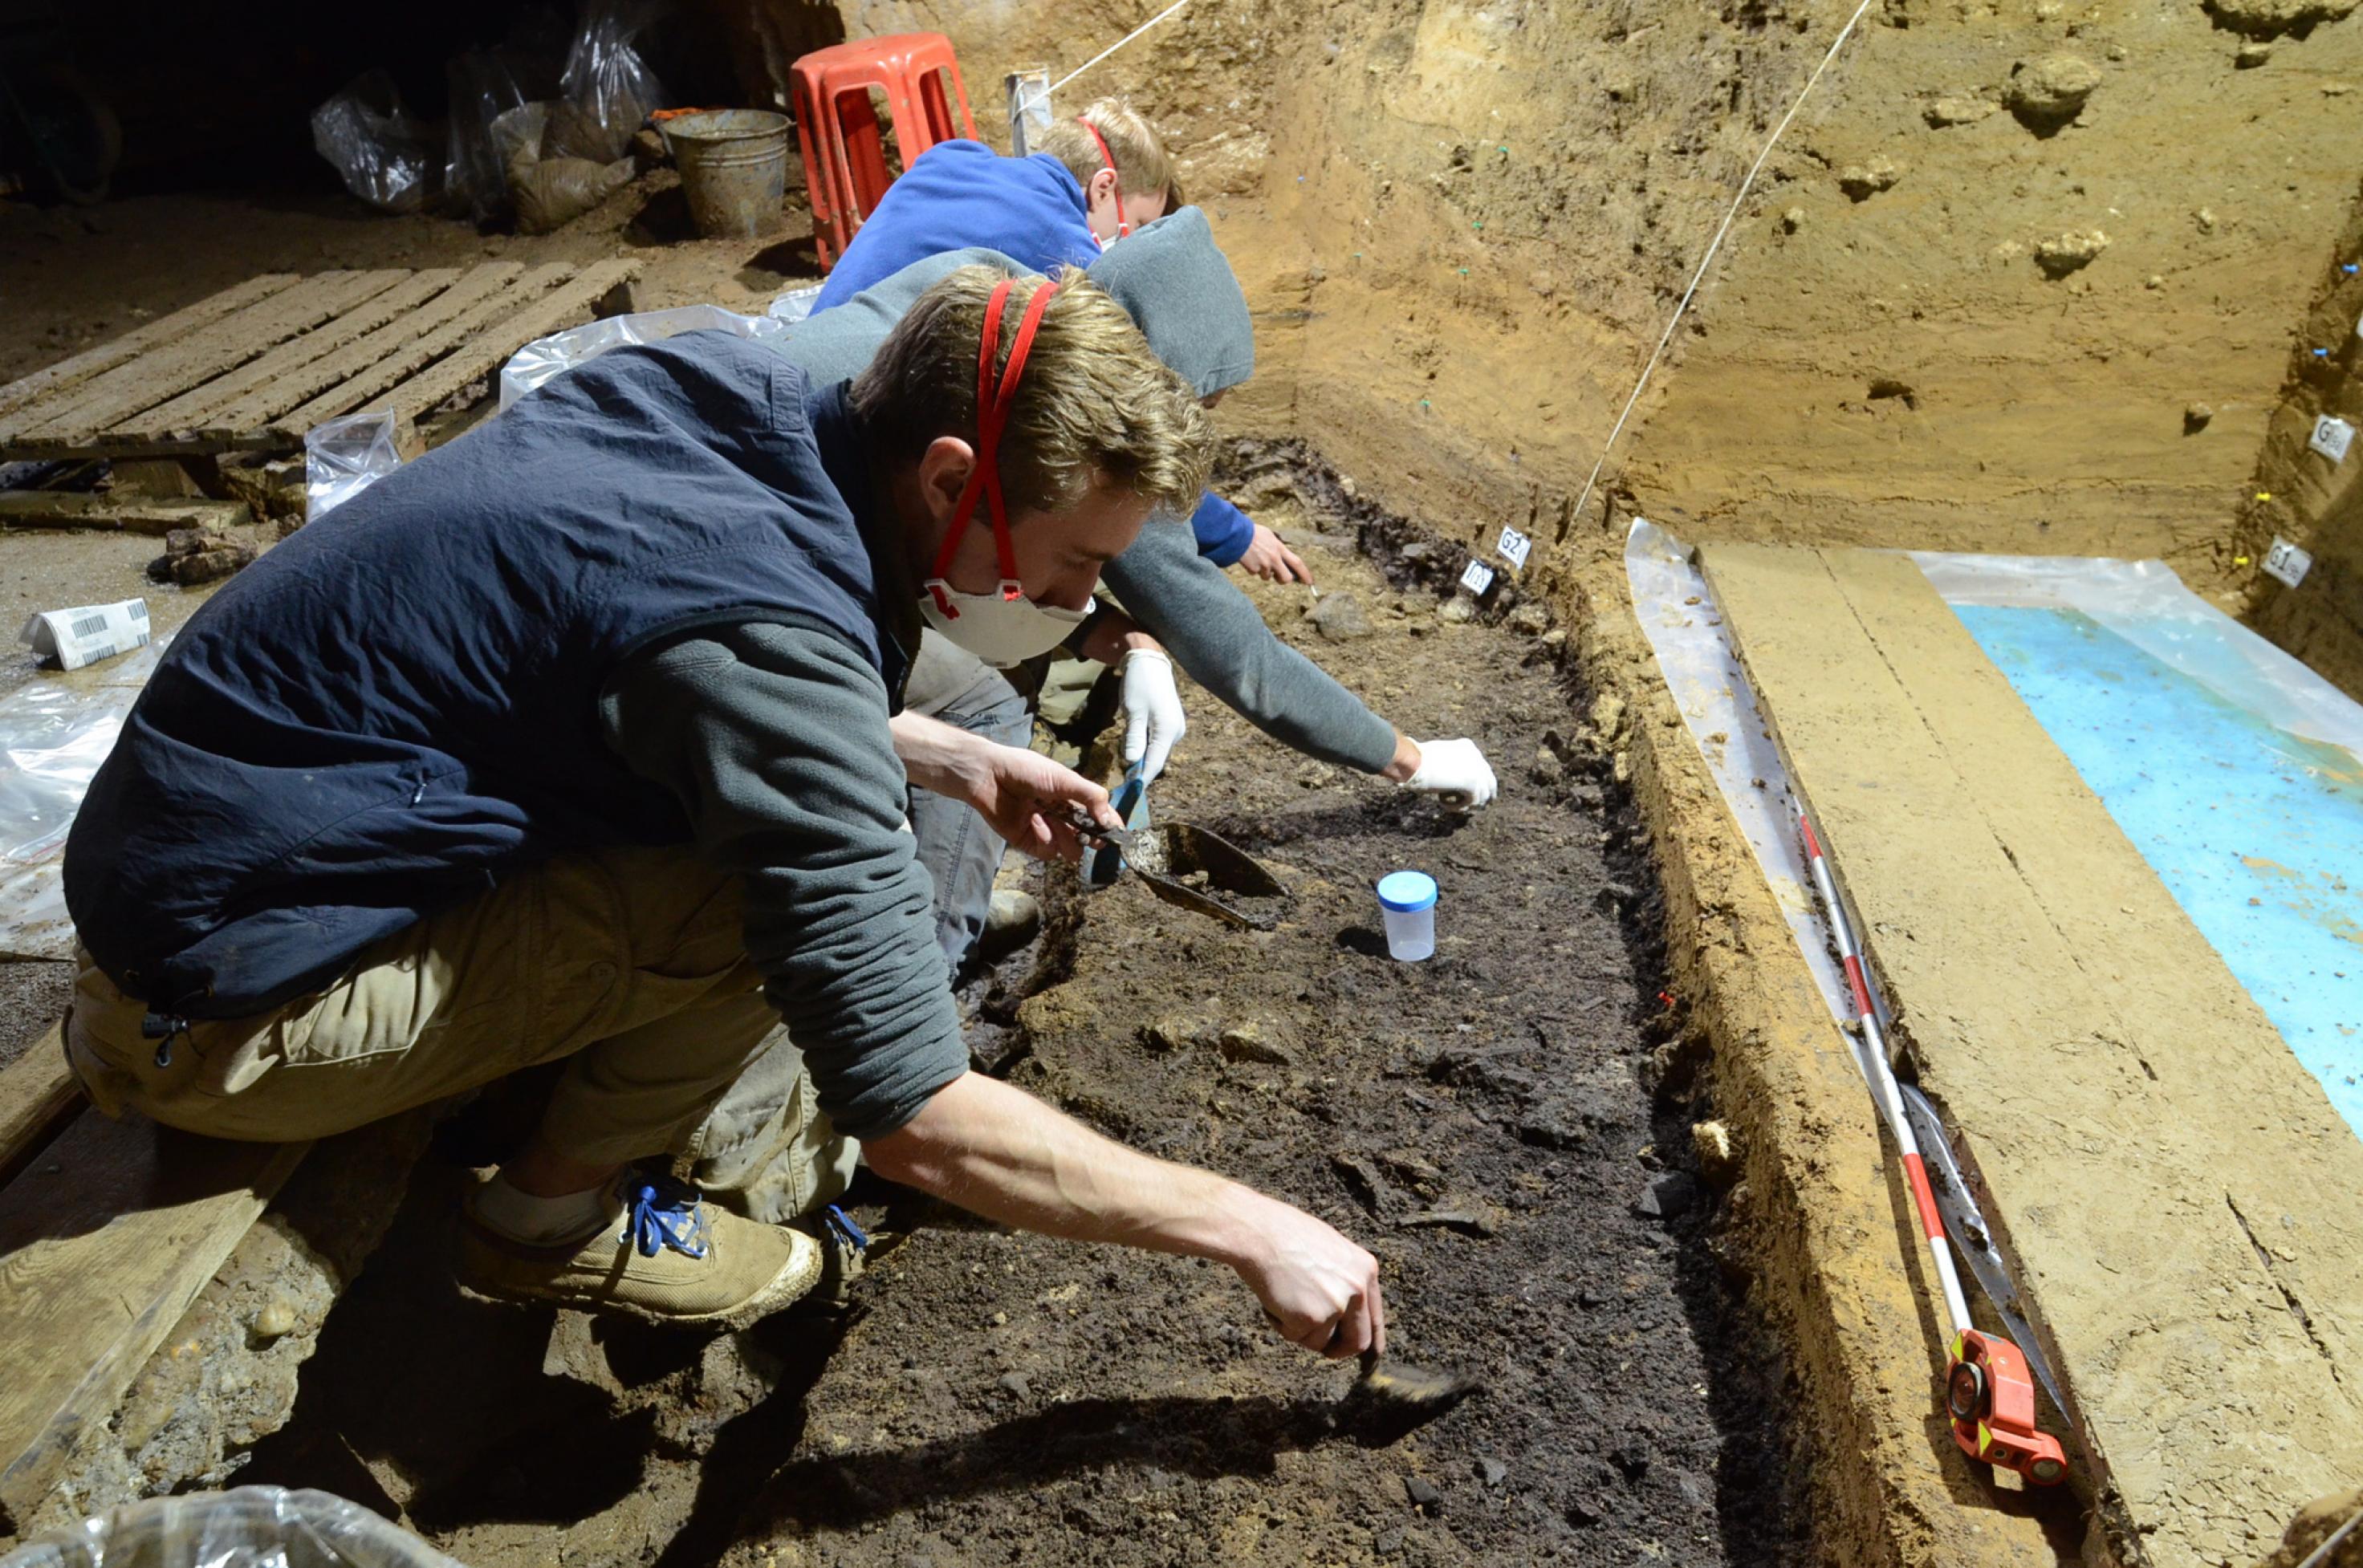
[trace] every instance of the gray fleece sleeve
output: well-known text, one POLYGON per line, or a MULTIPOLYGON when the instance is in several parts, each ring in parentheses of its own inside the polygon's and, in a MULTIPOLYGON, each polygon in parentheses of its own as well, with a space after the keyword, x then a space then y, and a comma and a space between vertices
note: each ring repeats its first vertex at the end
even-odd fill
POLYGON ((1282 743, 1328 763, 1375 774, 1383 770, 1394 756, 1393 727, 1310 660, 1275 637, 1251 602, 1213 563, 1200 557, 1190 526, 1161 516, 1144 526, 1136 543, 1105 568, 1103 576, 1132 619, 1169 648, 1181 667, 1226 705, 1282 743))
POLYGON ((607 740, 635 772, 668 790, 685 809, 699 853, 743 879, 747 949, 767 977, 766 991, 812 1071, 821 1104, 842 1132, 864 1140, 896 1131, 970 1065, 944 962, 932 931, 932 888, 904 826, 905 774, 892 747, 886 691, 877 672, 839 637, 817 628, 757 624, 702 632, 628 662, 602 694, 601 717, 607 740))

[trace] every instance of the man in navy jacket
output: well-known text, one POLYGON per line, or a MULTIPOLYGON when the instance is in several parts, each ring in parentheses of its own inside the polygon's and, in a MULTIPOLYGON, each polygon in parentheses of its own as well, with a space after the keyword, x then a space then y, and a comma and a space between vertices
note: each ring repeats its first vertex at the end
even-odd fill
POLYGON ((823 1270, 815 1237, 722 1211, 636 1162, 687 1150, 706 1115, 784 1021, 824 1110, 881 1174, 1015 1226, 1223 1260, 1292 1342, 1336 1355, 1379 1344, 1384 1316, 1371 1256, 1311 1215, 1215 1176, 1135 1154, 1005 1084, 971 1073, 904 812, 909 782, 963 800, 1011 842, 1037 855, 1075 854, 1074 808, 1113 823, 1104 791, 1046 760, 900 710, 922 622, 990 659, 1046 650, 1088 615, 1101 567, 1133 543, 1150 513, 1203 490, 1212 436, 1193 391, 1159 362, 1120 306, 1079 274, 1050 282, 973 266, 929 288, 858 379, 822 384, 761 347, 709 332, 606 354, 393 475, 270 553, 190 619, 128 718, 71 831, 64 887, 86 954, 65 1030, 68 1058, 94 1103, 210 1135, 278 1142, 319 1138, 547 1061, 566 1063, 536 1134, 467 1205, 461 1277, 482 1294, 716 1326, 739 1326, 804 1294, 823 1270))

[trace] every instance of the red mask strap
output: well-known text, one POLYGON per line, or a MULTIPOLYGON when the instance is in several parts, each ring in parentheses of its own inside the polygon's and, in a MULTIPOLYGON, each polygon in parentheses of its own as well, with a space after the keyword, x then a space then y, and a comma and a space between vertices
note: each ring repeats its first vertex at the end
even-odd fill
POLYGON ((1006 304, 1015 280, 1005 279, 997 284, 988 301, 981 339, 976 403, 978 432, 974 464, 938 551, 929 586, 946 614, 957 613, 946 599, 945 577, 969 525, 980 494, 985 500, 992 521, 1004 599, 1023 597, 997 468, 998 448, 1018 382, 1047 306, 1059 285, 1052 280, 1035 290, 1021 317, 1006 365, 996 384, 993 366, 1006 304))
POLYGON ((1077 116, 1078 122, 1083 126, 1100 152, 1105 170, 1117 178, 1113 190, 1118 225, 1118 238, 1128 237, 1129 229, 1124 208, 1121 185, 1121 177, 1103 134, 1093 121, 1083 116, 1077 116))

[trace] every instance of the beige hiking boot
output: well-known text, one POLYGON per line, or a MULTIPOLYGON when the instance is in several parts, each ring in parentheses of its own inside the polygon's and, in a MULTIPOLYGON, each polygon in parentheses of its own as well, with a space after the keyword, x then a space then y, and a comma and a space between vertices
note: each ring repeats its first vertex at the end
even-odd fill
POLYGON ((627 1174, 624 1214, 576 1247, 536 1248, 509 1240, 483 1224, 471 1203, 462 1215, 459 1274, 463 1289, 499 1300, 550 1303, 591 1311, 620 1313, 655 1323, 740 1329, 804 1297, 822 1278, 825 1258, 820 1243, 805 1232, 756 1221, 705 1205, 694 1188, 667 1178, 627 1174))

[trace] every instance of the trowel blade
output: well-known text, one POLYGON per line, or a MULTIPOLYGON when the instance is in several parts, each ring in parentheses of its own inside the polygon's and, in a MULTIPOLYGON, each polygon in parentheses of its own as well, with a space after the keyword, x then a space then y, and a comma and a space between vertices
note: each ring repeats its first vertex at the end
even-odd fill
POLYGON ((1949 1236, 2036 1375, 2064 1418, 2069 1414, 2059 1388, 2026 1320, 2014 1282, 1958 1164, 1945 1129, 1933 1103, 1914 1085, 1899 1084, 1905 1115, 1922 1153, 1930 1185, 1949 1236))

